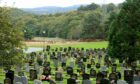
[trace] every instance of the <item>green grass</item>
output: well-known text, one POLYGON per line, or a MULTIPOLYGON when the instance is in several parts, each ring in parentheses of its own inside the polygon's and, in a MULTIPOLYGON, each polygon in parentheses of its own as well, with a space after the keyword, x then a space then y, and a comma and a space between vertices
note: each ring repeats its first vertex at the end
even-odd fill
POLYGON ((106 48, 108 44, 108 42, 106 41, 102 41, 100 42, 81 42, 70 44, 65 44, 61 45, 63 44, 59 45, 55 44, 56 45, 52 45, 52 47, 69 47, 69 46, 77 48, 83 48, 87 49, 92 48, 106 48))

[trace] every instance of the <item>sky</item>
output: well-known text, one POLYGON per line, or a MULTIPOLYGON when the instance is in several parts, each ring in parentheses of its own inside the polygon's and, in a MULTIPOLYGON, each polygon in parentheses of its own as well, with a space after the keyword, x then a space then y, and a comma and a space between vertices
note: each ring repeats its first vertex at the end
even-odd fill
POLYGON ((94 3, 99 4, 101 4, 106 3, 104 4, 111 3, 115 3, 116 4, 124 2, 126 0, 0 0, 0 6, 8 6, 20 8, 33 8, 47 6, 51 6, 66 7, 76 5, 86 4, 90 4, 94 2, 94 3))

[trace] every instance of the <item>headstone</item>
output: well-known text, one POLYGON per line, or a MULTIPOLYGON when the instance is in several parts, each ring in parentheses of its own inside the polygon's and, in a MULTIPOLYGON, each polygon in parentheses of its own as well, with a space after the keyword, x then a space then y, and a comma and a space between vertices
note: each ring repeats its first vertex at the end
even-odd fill
POLYGON ((42 84, 42 81, 35 79, 34 82, 34 84, 42 84))
POLYGON ((30 68, 29 63, 26 63, 25 66, 25 71, 28 72, 29 72, 30 68))
POLYGON ((131 70, 125 70, 124 73, 124 80, 129 84, 133 84, 133 78, 134 72, 131 70))
POLYGON ((18 76, 24 76, 24 72, 20 71, 19 73, 18 71, 18 76))
POLYGON ((68 78, 70 79, 67 79, 67 84, 77 84, 75 79, 72 78, 68 78))
POLYGON ((55 74, 55 81, 63 81, 62 73, 58 72, 55 74))
POLYGON ((11 84, 13 84, 14 76, 14 71, 10 70, 8 70, 8 72, 6 74, 6 78, 9 78, 11 80, 11 84))
POLYGON ((101 73, 103 71, 107 71, 107 67, 106 66, 102 66, 101 69, 101 73))
POLYGON ((87 60, 87 58, 85 56, 83 59, 83 62, 86 62, 87 60))
POLYGON ((131 64, 132 70, 136 70, 137 64, 137 62, 132 62, 131 64))
POLYGON ((109 75, 109 79, 110 81, 114 80, 116 82, 118 78, 117 74, 115 73, 110 73, 109 75))
POLYGON ((134 84, 140 84, 140 81, 134 81, 134 84))
POLYGON ((67 67, 67 74, 71 75, 72 73, 73 75, 73 68, 71 67, 67 67))
POLYGON ((71 51, 72 48, 70 47, 68 47, 68 51, 71 51))
POLYGON ((107 71, 102 71, 101 73, 103 74, 106 79, 108 75, 107 71))
POLYGON ((88 80, 84 80, 83 79, 82 84, 92 84, 91 81, 92 80, 86 79, 88 80))
POLYGON ((104 77, 104 76, 100 71, 98 74, 97 72, 96 83, 96 84, 100 84, 100 82, 104 77))
POLYGON ((91 64, 87 64, 87 68, 91 68, 91 64))
POLYGON ((117 64, 113 64, 112 68, 112 72, 116 72, 117 68, 117 64))
POLYGON ((74 62, 75 62, 73 57, 71 57, 70 62, 70 67, 74 68, 74 62))
POLYGON ((28 80, 25 76, 21 76, 21 78, 22 84, 28 84, 28 80))
POLYGON ((98 69, 100 68, 100 64, 98 62, 96 65, 97 70, 98 69))
POLYGON ((5 80, 4 78, 4 84, 11 84, 11 79, 10 78, 6 78, 5 80))
POLYGON ((24 84, 21 82, 16 82, 13 84, 24 84))
POLYGON ((21 69, 21 67, 20 66, 16 66, 15 72, 18 73, 21 69))
POLYGON ((19 82, 21 82, 21 77, 19 76, 15 76, 14 79, 14 83, 19 82))
POLYGON ((90 79, 90 75, 85 73, 81 76, 83 76, 83 80, 89 80, 90 79))
POLYGON ((30 80, 38 79, 37 78, 37 71, 33 69, 31 69, 30 72, 30 80))
POLYGON ((90 71, 90 77, 94 78, 95 76, 96 78, 97 73, 96 75, 96 70, 93 69, 93 67, 90 71))
POLYGON ((91 64, 94 65, 95 65, 95 63, 94 59, 91 59, 91 64))

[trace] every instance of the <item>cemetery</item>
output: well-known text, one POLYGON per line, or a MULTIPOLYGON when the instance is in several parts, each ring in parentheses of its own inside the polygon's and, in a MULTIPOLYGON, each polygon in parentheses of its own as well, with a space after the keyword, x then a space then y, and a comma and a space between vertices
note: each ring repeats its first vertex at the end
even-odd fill
POLYGON ((71 0, 68 3, 67 0, 27 0, 7 0, 0 0, 0 84, 140 84, 140 0, 75 0, 71 0), (27 5, 32 7, 30 8, 26 8, 27 5), (100 3, 96 3, 95 1, 101 1, 100 3), (12 6, 8 4, 11 2, 12 6), (50 5, 46 7, 46 5, 50 5), (65 6, 67 7, 60 7, 65 6))
POLYGON ((138 59, 132 66, 127 65, 125 65, 125 61, 124 60, 121 64, 117 59, 111 59, 111 58, 107 56, 107 52, 106 48, 79 48, 68 46, 70 47, 53 47, 49 45, 47 45, 45 49, 36 52, 32 52, 24 54, 23 58, 24 58, 25 63, 21 64, 16 65, 18 66, 11 67, 11 69, 7 69, 8 71, 3 72, 0 77, 4 80, 4 84, 139 84, 140 78, 140 64, 138 59), (134 64, 135 67, 133 67, 134 64))

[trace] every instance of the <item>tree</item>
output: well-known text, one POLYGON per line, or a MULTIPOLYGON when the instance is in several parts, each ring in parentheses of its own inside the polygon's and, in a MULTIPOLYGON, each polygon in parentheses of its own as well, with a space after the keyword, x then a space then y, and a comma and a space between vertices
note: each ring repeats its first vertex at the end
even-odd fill
POLYGON ((79 10, 86 11, 91 10, 95 10, 99 8, 100 8, 100 6, 94 3, 91 4, 86 6, 81 6, 77 9, 79 10))
POLYGON ((18 64, 18 62, 22 61, 18 59, 21 59, 21 52, 22 42, 23 38, 22 40, 22 34, 19 28, 18 29, 18 25, 12 23, 9 15, 9 8, 1 7, 0 8, 0 61, 1 59, 0 64, 2 66, 8 66, 16 64, 18 64))
POLYGON ((100 22, 101 24, 101 13, 96 11, 97 12, 93 11, 95 12, 92 11, 90 12, 88 12, 85 16, 83 22, 83 30, 82 37, 85 38, 98 38, 99 34, 97 31, 98 29, 99 31, 101 27, 100 22))
POLYGON ((139 17, 140 11, 140 5, 139 0, 127 0, 123 5, 121 10, 119 14, 118 14, 116 18, 113 22, 110 28, 109 37, 108 53, 111 57, 116 58, 118 58, 120 61, 125 60, 129 63, 131 63, 135 61, 139 58, 140 54, 140 25, 139 26, 140 22, 140 15, 139 17))

